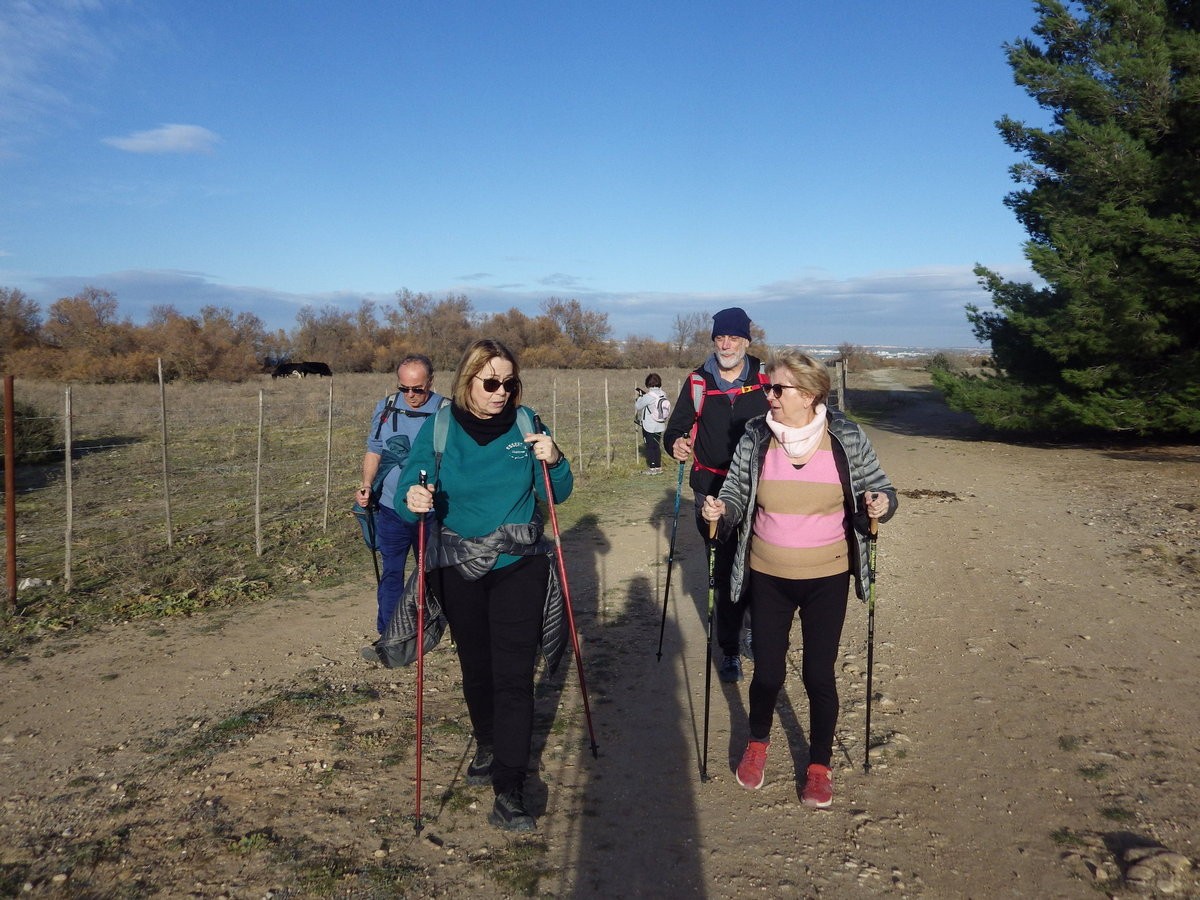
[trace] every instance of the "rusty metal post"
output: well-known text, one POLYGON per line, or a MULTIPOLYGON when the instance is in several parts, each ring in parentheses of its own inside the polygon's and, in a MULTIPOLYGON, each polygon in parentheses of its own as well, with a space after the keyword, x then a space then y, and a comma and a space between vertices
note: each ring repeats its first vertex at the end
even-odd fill
POLYGON ((15 483, 15 447, 14 376, 4 375, 4 479, 6 535, 6 570, 7 602, 9 611, 15 614, 17 606, 16 524, 15 483))

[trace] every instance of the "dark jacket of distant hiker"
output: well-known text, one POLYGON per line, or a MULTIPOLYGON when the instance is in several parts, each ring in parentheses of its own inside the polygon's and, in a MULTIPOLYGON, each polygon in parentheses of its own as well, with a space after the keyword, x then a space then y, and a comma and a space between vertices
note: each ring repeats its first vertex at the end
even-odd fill
MULTIPOLYGON (((762 361, 748 354, 744 359, 748 365, 745 386, 738 392, 727 394, 709 393, 704 398, 693 453, 689 484, 698 495, 716 494, 725 476, 721 473, 728 469, 736 446, 748 421, 767 412, 768 402, 759 382, 762 361)), ((689 377, 684 384, 663 435, 663 448, 670 455, 675 440, 690 434, 696 414, 689 377)), ((706 391, 719 391, 714 377, 702 365, 693 371, 704 378, 706 391)))

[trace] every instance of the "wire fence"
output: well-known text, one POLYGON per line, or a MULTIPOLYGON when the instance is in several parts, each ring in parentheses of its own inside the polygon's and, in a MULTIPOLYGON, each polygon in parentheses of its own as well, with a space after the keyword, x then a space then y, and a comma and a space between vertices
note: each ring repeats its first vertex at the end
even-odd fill
MULTIPOLYGON (((317 540, 332 527, 352 528, 347 515, 359 477, 370 417, 378 400, 396 388, 388 375, 346 375, 329 378, 261 380, 240 384, 65 385, 17 380, 15 399, 33 407, 61 440, 29 457, 14 469, 15 553, 17 578, 55 583, 66 589, 102 589, 108 580, 137 572, 158 549, 173 548, 184 565, 198 565, 208 547, 261 557, 290 548, 299 529, 317 540)), ((641 435, 633 420, 633 406, 644 372, 525 370, 523 402, 537 411, 571 461, 581 482, 632 472, 639 464, 641 435)), ((664 386, 683 384, 684 371, 663 372, 664 386)), ((16 422, 17 433, 29 420, 16 422)))
MULTIPOLYGON (((242 578, 227 558, 272 558, 288 577, 314 562, 289 559, 299 545, 318 557, 325 541, 357 539, 350 511, 375 403, 396 388, 392 375, 362 374, 319 378, 266 378, 239 384, 68 385, 16 379, 14 399, 39 412, 15 423, 17 433, 36 420, 59 436, 52 446, 27 456, 13 471, 5 558, 11 604, 18 583, 95 591, 122 579, 147 583, 143 590, 153 592, 155 580, 146 573, 164 565, 195 569, 197 579, 242 578)), ((632 411, 645 371, 579 370, 524 370, 523 402, 538 412, 571 462, 577 480, 583 484, 630 474, 642 466, 642 436, 632 411)), ((687 369, 659 370, 667 395, 677 397, 687 376, 687 369)), ((833 402, 841 407, 845 373, 837 369, 833 402)), ((449 391, 448 373, 436 377, 434 388, 449 391)))

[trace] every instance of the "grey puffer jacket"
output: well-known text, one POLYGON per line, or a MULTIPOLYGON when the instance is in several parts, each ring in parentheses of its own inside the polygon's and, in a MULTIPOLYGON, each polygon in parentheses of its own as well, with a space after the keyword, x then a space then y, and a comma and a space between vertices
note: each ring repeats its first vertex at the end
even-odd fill
MULTIPOLYGON (((883 492, 889 496, 889 511, 881 521, 887 521, 895 514, 898 504, 896 491, 880 466, 872 445, 860 427, 838 411, 828 410, 828 424, 835 458, 845 497, 847 537, 851 552, 856 595, 865 602, 869 580, 866 546, 869 521, 861 502, 864 492, 883 492)), ((759 478, 772 435, 764 415, 747 422, 746 430, 736 448, 729 472, 718 498, 726 504, 726 510, 718 524, 718 535, 723 540, 737 527, 738 543, 731 576, 731 600, 739 603, 747 585, 746 573, 759 478)))
POLYGON ((466 581, 476 581, 492 569, 497 557, 502 554, 529 556, 544 554, 549 558, 549 574, 543 606, 543 617, 540 647, 549 673, 555 672, 566 647, 565 597, 558 575, 555 543, 544 536, 541 512, 535 509, 532 523, 524 524, 511 523, 502 525, 490 534, 475 538, 464 538, 443 524, 427 549, 427 570, 453 565, 466 581))

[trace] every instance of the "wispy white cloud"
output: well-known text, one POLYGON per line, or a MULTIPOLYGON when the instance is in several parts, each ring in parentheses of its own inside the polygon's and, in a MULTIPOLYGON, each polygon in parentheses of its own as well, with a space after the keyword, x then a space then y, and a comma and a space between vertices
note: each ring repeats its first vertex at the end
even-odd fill
POLYGON ((553 273, 542 278, 538 279, 537 283, 548 287, 566 289, 581 289, 585 279, 580 277, 564 273, 553 273))
POLYGON ((87 72, 89 83, 113 62, 116 42, 104 37, 94 20, 106 5, 100 0, 49 0, 45 2, 0 1, 0 107, 0 158, 13 155, 16 148, 42 129, 47 118, 69 114, 72 107, 71 91, 83 81, 79 76, 87 72))
POLYGON ((202 126, 182 124, 165 124, 157 128, 136 132, 124 137, 109 137, 103 139, 103 143, 127 152, 147 154, 180 154, 211 153, 220 139, 218 135, 202 126))

